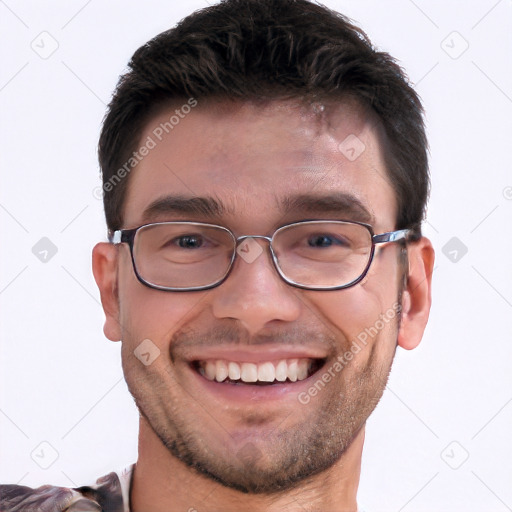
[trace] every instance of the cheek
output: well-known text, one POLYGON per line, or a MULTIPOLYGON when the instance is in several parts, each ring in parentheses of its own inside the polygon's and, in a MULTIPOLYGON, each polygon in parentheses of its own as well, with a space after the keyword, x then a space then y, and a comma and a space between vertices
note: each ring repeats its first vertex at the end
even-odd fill
POLYGON ((320 314, 320 318, 325 319, 330 329, 337 333, 341 333, 339 351, 345 353, 349 351, 357 354, 353 362, 354 366, 364 367, 372 352, 380 360, 389 358, 396 346, 398 318, 400 307, 397 302, 398 288, 391 272, 386 283, 376 279, 367 279, 352 288, 336 292, 319 294, 315 298, 315 304, 320 314))
POLYGON ((368 290, 360 284, 353 288, 330 293, 326 292, 319 296, 315 302, 322 315, 333 325, 337 331, 341 331, 348 342, 357 337, 359 333, 376 321, 382 309, 382 302, 380 297, 372 290, 368 290))
POLYGON ((119 282, 120 312, 120 318, 122 333, 122 339, 125 344, 135 345, 148 338, 162 350, 166 347, 173 333, 179 330, 181 326, 193 317, 205 292, 184 293, 174 292, 166 292, 153 289, 139 282, 135 275, 129 253, 123 253, 120 261, 119 282))

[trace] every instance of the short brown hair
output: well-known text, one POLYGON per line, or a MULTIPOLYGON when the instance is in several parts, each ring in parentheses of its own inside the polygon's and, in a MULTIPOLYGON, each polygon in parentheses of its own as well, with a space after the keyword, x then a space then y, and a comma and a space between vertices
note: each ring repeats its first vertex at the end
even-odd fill
POLYGON ((108 228, 113 230, 122 228, 122 213, 128 180, 126 165, 136 148, 149 117, 165 103, 176 100, 202 99, 247 101, 278 100, 282 99, 339 100, 348 96, 354 97, 377 115, 386 135, 386 163, 390 181, 395 191, 398 207, 396 229, 412 228, 419 237, 429 191, 428 152, 421 102, 401 68, 389 54, 374 49, 366 34, 341 14, 306 0, 225 0, 218 4, 198 11, 185 18, 174 28, 160 34, 137 50, 129 63, 129 71, 121 77, 108 108, 99 142, 99 159, 103 180, 105 214, 108 228), (119 179, 124 163, 125 171, 119 179))

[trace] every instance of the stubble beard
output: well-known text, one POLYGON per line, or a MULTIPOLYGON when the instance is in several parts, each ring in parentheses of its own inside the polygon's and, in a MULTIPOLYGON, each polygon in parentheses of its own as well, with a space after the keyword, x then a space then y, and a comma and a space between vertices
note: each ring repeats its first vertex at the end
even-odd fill
MULTIPOLYGON (((157 379, 146 388, 139 386, 141 380, 136 378, 131 382, 127 381, 140 413, 170 453, 189 468, 224 486, 244 493, 259 494, 279 494, 294 488, 309 478, 333 466, 344 454, 381 398, 388 379, 394 352, 389 360, 378 362, 376 347, 384 341, 378 335, 372 344, 362 350, 370 350, 365 366, 347 380, 333 392, 328 386, 335 384, 333 380, 310 403, 314 405, 317 400, 326 400, 321 406, 317 405, 314 418, 297 400, 296 422, 285 430, 277 426, 264 440, 257 439, 230 453, 227 449, 219 451, 217 446, 205 446, 204 435, 196 428, 196 424, 176 415, 177 408, 154 397, 165 396, 166 385, 162 385, 159 394, 157 379)), ((342 370, 341 375, 352 367, 355 359, 342 370)), ((220 438, 225 434, 219 425, 220 438)), ((321 378, 322 369, 316 378, 321 378)))

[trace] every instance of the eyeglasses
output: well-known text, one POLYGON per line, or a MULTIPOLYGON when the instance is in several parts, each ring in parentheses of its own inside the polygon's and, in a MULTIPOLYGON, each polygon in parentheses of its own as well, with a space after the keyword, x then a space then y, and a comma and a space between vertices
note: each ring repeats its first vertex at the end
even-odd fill
POLYGON ((136 276, 141 283, 155 289, 167 291, 190 291, 210 289, 219 285, 227 278, 232 268, 237 253, 247 261, 263 251, 256 239, 268 240, 273 263, 278 273, 285 282, 296 287, 311 290, 337 290, 350 287, 361 281, 369 270, 377 244, 406 240, 411 231, 407 229, 374 235, 371 225, 350 221, 340 221, 308 220, 285 225, 277 229, 272 236, 248 235, 237 237, 227 228, 211 224, 188 221, 151 223, 132 229, 109 232, 109 241, 115 244, 128 242, 136 276))

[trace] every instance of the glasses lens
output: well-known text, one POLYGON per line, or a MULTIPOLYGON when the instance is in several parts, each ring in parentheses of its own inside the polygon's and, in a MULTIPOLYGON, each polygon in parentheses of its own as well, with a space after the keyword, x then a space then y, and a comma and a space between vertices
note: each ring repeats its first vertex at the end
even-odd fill
POLYGON ((334 222, 313 221, 306 223, 293 225, 284 227, 277 231, 274 237, 273 248, 281 271, 286 278, 298 284, 315 288, 331 288, 347 285, 358 279, 364 272, 370 260, 372 245, 371 233, 365 226, 338 221, 334 222))
POLYGON ((143 227, 136 233, 133 250, 135 266, 139 275, 144 281, 157 286, 180 289, 208 286, 220 281, 227 273, 234 253, 235 241, 229 230, 219 227, 214 227, 198 223, 163 223, 143 227))

